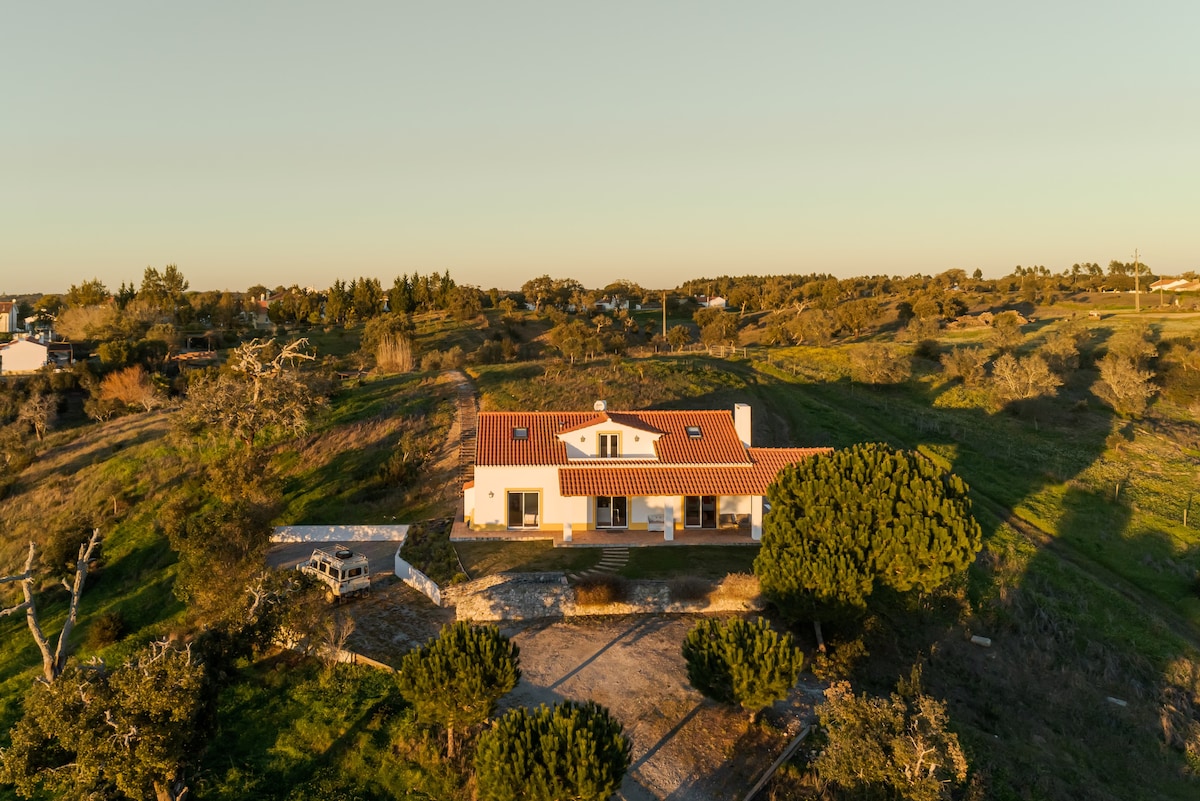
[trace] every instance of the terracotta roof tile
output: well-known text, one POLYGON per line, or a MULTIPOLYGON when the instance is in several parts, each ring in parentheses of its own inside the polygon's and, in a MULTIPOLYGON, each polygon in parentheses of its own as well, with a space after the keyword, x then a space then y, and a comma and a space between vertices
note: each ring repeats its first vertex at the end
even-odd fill
POLYGON ((560 494, 564 496, 586 496, 607 495, 622 496, 725 495, 765 495, 767 488, 782 468, 816 454, 830 452, 830 448, 750 448, 751 464, 708 467, 642 466, 615 466, 598 468, 565 467, 558 470, 560 494))
POLYGON ((558 439, 558 435, 608 421, 662 434, 654 444, 659 463, 685 465, 751 464, 734 427, 732 414, 729 410, 672 411, 604 412, 482 412, 478 417, 477 464, 483 466, 516 465, 565 465, 569 463, 565 444, 558 439), (514 428, 527 428, 529 436, 523 440, 514 439, 514 428), (689 438, 686 428, 697 425, 702 431, 700 438, 689 438))

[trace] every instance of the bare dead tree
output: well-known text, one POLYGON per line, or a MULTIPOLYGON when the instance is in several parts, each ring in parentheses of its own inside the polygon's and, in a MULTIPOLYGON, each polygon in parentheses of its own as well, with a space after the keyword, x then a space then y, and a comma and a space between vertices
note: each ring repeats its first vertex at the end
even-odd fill
POLYGON ((21 603, 0 610, 0 617, 18 613, 24 610, 30 631, 42 655, 43 663, 43 680, 48 684, 53 682, 62 672, 66 664, 69 638, 77 619, 78 607, 89 570, 89 564, 101 542, 100 529, 94 529, 91 538, 80 546, 73 584, 62 581, 71 596, 67 617, 53 649, 39 622, 36 608, 34 567, 37 559, 37 545, 31 541, 23 572, 0 578, 0 584, 20 582, 24 599, 21 603))

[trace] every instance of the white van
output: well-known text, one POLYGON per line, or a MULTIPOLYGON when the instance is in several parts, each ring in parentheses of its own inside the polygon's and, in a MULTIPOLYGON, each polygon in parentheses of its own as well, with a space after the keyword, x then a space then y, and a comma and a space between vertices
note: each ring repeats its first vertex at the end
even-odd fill
POLYGON ((308 560, 297 565, 297 569, 315 577, 326 585, 326 596, 330 600, 366 595, 370 589, 370 577, 368 560, 365 555, 356 553, 343 546, 337 546, 331 549, 315 549, 308 560))

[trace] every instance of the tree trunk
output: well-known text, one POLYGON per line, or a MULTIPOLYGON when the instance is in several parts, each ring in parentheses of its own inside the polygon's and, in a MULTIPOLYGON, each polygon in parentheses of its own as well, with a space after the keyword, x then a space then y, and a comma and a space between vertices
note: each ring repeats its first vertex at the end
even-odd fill
POLYGON ((80 545, 76 567, 76 573, 73 586, 67 586, 64 580, 64 584, 71 593, 71 597, 68 613, 59 637, 53 663, 54 677, 59 676, 65 666, 69 636, 77 619, 78 606, 88 573, 90 560, 94 557, 95 550, 100 544, 100 530, 95 528, 88 543, 80 545))
POLYGON ((824 653, 828 652, 822 635, 821 623, 818 619, 813 621, 815 635, 819 652, 824 653))
POLYGON ((455 757, 455 737, 453 723, 447 726, 447 756, 449 760, 453 760, 455 757))

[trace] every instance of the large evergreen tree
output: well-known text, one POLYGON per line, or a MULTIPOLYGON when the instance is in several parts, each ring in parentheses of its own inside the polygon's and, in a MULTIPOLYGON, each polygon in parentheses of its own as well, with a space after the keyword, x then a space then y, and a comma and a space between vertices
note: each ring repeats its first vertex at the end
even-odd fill
POLYGON ((790 618, 819 620, 864 610, 873 591, 880 585, 900 592, 933 590, 967 567, 981 548, 981 530, 973 517, 966 483, 918 455, 881 444, 867 443, 810 458, 782 470, 767 492, 771 509, 764 521, 762 547, 753 567, 766 597, 790 618))
POLYGON ((513 709, 480 737, 475 759, 476 778, 479 798, 486 801, 558 801, 565 799, 580 801, 606 801, 617 790, 630 762, 630 742, 623 734, 621 724, 604 708, 592 702, 581 703, 566 701, 549 708, 543 705, 532 711, 522 708, 513 709))
POLYGON ((494 626, 473 626, 464 620, 443 627, 438 638, 404 656, 398 675, 399 690, 414 707, 420 720, 443 727, 447 733, 447 753, 451 758, 455 755, 456 732, 481 724, 491 717, 500 698, 515 687, 520 677, 518 648, 494 626))
POLYGON ((762 617, 752 623, 740 618, 733 618, 726 621, 711 619, 702 620, 686 636, 682 648, 690 683, 703 694, 721 702, 738 704, 750 713, 752 722, 760 711, 776 701, 785 698, 796 682, 803 663, 802 653, 794 646, 790 635, 779 636, 762 617))

